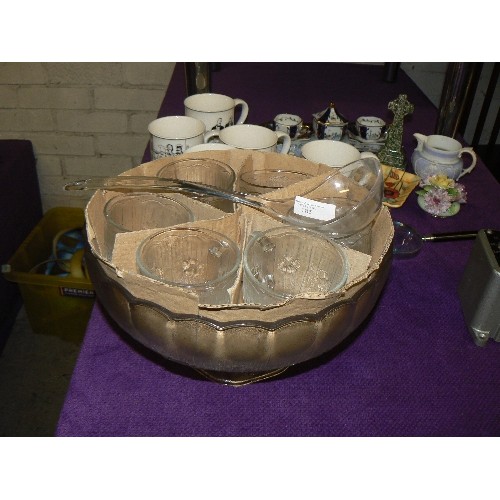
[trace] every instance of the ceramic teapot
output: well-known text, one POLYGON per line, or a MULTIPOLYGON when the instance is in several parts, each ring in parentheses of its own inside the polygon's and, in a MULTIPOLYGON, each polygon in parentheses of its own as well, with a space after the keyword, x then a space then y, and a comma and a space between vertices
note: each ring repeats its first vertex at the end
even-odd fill
POLYGON ((471 147, 464 147, 456 140, 450 137, 439 135, 432 135, 426 136, 416 132, 414 136, 419 142, 412 155, 411 160, 415 174, 424 179, 433 175, 441 174, 455 180, 472 171, 476 164, 477 160, 476 154, 471 147), (460 156, 465 153, 469 154, 472 159, 470 166, 464 169, 463 161, 460 156))

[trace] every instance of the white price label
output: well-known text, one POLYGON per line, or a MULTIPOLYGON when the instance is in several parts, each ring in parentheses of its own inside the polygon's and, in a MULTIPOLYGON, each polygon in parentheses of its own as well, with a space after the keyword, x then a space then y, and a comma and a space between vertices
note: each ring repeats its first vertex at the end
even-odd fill
POLYGON ((336 206, 332 204, 317 201, 298 196, 295 196, 294 213, 306 217, 326 221, 334 219, 335 215, 336 206))

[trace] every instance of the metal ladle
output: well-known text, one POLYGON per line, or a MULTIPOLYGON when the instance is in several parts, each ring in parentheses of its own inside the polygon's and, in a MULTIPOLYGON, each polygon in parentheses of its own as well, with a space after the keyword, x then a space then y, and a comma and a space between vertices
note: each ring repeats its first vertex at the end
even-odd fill
POLYGON ((213 196, 252 207, 262 211, 267 214, 287 221, 289 217, 273 209, 269 204, 271 200, 259 200, 249 194, 235 191, 227 191, 223 189, 204 184, 176 179, 165 178, 149 176, 116 176, 118 177, 96 178, 89 178, 75 181, 64 186, 64 189, 68 191, 95 190, 99 189, 115 191, 154 192, 177 192, 182 194, 191 193, 202 197, 207 196, 213 196))
MULTIPOLYGON (((279 201, 268 199, 263 197, 235 191, 229 191, 209 185, 184 180, 149 176, 118 176, 104 178, 89 178, 75 181, 65 185, 64 189, 68 191, 95 190, 99 189, 117 191, 131 191, 192 193, 201 196, 214 196, 252 207, 274 217, 296 226, 305 227, 319 231, 330 228, 334 222, 337 227, 345 220, 352 220, 360 207, 351 207, 345 212, 338 210, 334 219, 321 220, 294 214, 292 205, 279 201)), ((339 171, 319 181, 319 185, 323 184, 340 173, 343 173, 344 169, 340 169, 339 171)), ((307 191, 313 191, 319 186, 315 186, 307 191)), ((344 172, 350 172, 346 168, 344 172)))
POLYGON ((202 196, 214 196, 253 207, 259 209, 266 208, 260 200, 252 199, 251 195, 234 191, 228 191, 208 185, 189 181, 151 176, 116 176, 118 177, 94 178, 90 178, 78 180, 65 185, 64 189, 68 191, 96 190, 100 189, 113 191, 156 192, 169 192, 190 193, 202 196))
POLYGON ((398 257, 411 257, 415 255, 421 250, 423 243, 427 241, 434 242, 440 242, 462 240, 470 240, 476 238, 478 231, 467 231, 431 234, 423 236, 418 233, 413 227, 398 221, 393 221, 394 227, 393 254, 398 257))

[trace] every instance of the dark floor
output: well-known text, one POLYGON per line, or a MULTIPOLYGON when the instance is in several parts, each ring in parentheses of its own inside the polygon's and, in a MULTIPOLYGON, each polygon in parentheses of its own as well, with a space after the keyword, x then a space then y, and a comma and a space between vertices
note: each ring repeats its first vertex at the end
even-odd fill
POLYGON ((57 337, 35 334, 29 324, 24 306, 17 315, 16 320, 0 356, 0 437, 49 437, 54 435, 59 415, 78 354, 81 345, 57 337))

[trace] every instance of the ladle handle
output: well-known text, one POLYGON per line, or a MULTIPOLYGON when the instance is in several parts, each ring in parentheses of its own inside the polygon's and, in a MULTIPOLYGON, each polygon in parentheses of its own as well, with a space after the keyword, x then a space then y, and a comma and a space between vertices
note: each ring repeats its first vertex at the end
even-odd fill
POLYGON ((96 190, 100 189, 116 191, 127 191, 166 192, 192 193, 204 196, 214 196, 257 208, 263 208, 262 203, 257 200, 250 198, 247 194, 225 190, 204 184, 176 179, 165 178, 150 176, 118 176, 101 178, 97 177, 78 180, 65 185, 64 189, 68 191, 96 190))
POLYGON ((422 240, 427 241, 438 242, 458 240, 466 240, 475 239, 477 235, 478 231, 460 231, 462 232, 439 233, 435 234, 431 234, 424 236, 422 236, 422 240))

